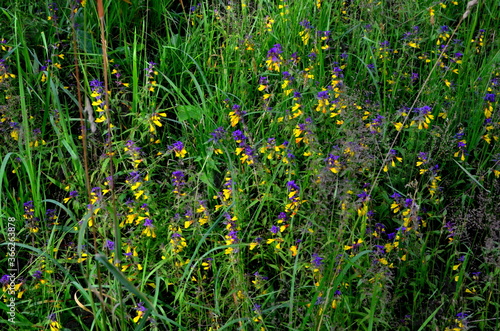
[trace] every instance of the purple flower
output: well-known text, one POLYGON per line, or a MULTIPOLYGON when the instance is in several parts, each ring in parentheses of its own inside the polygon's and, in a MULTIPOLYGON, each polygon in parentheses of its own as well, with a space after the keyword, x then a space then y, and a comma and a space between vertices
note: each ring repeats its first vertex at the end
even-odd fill
POLYGON ((47 209, 45 215, 46 215, 46 219, 51 220, 55 220, 57 218, 56 214, 56 210, 54 209, 47 209))
POLYGON ((174 193, 179 193, 179 190, 181 186, 185 185, 185 175, 181 170, 172 172, 172 183, 175 187, 174 193))
POLYGON ((427 161, 428 155, 429 154, 425 152, 421 152, 418 154, 418 158, 419 158, 423 161, 427 161))
POLYGON ((398 200, 402 197, 399 193, 395 192, 390 196, 390 197, 395 200, 398 200))
POLYGON ((449 221, 444 225, 444 227, 450 234, 449 233, 448 237, 452 237, 456 234, 454 232, 455 230, 455 224, 453 222, 449 221))
MULTIPOLYGON (((332 31, 317 31, 317 34, 321 37, 328 38, 330 36, 331 32, 332 31)), ((327 40, 329 39, 324 39, 327 40)))
POLYGON ((324 264, 323 260, 325 259, 321 257, 316 253, 312 255, 312 263, 315 267, 319 267, 324 264))
POLYGON ((266 77, 261 76, 260 78, 259 76, 259 80, 258 84, 261 85, 268 85, 269 83, 268 78, 266 77))
POLYGON ((233 137, 236 142, 240 142, 240 143, 246 140, 247 138, 243 133, 241 130, 235 130, 232 134, 233 137))
POLYGON ((8 282, 9 284, 10 276, 6 274, 4 275, 0 278, 0 283, 2 283, 2 285, 6 285, 8 282))
POLYGON ((137 171, 131 171, 129 175, 126 180, 131 183, 136 183, 140 181, 141 181, 141 176, 139 172, 137 171))
POLYGON ((362 191, 361 193, 357 195, 358 197, 361 201, 361 202, 365 202, 365 201, 369 200, 370 196, 366 191, 362 191))
POLYGON ((194 5, 190 7, 190 12, 195 12, 199 6, 200 8, 201 6, 201 4, 199 3, 196 5, 194 5))
POLYGON ((488 93, 484 98, 485 101, 493 103, 494 101, 495 103, 495 99, 496 95, 492 93, 488 93))
POLYGON ((115 247, 115 243, 113 241, 107 240, 106 243, 106 248, 110 250, 114 250, 115 247))
POLYGON ((312 29, 313 27, 309 21, 308 20, 304 20, 300 22, 299 21, 299 25, 305 28, 306 29, 312 29))
POLYGON ((298 185, 296 184, 294 180, 287 182, 287 186, 289 191, 296 190, 294 191, 298 191, 300 189, 298 185))
POLYGON ((421 114, 420 115, 424 116, 430 113, 431 113, 432 109, 430 106, 424 106, 420 108, 416 108, 415 111, 417 111, 421 114))
POLYGON ((269 58, 274 62, 278 62, 280 61, 279 56, 283 51, 282 52, 282 48, 280 44, 276 44, 268 51, 267 56, 269 58))
POLYGON ((172 144, 173 145, 168 146, 168 149, 172 151, 176 151, 179 152, 183 150, 184 149, 184 145, 183 142, 179 141, 177 141, 172 144))
POLYGON ((278 214, 278 219, 284 221, 286 221, 288 218, 288 216, 286 212, 280 212, 279 216, 278 214))
POLYGON ((372 251, 375 253, 381 255, 386 253, 385 248, 385 246, 381 245, 374 245, 375 249, 372 251))
POLYGON ((98 80, 93 80, 89 82, 90 87, 95 88, 102 88, 104 85, 104 83, 98 80))
POLYGON ((338 67, 333 67, 332 71, 338 76, 339 76, 339 74, 343 71, 342 68, 338 67))
POLYGON ((322 100, 328 99, 329 97, 328 91, 319 91, 317 95, 317 99, 322 100))
POLYGON ((406 200, 405 198, 405 202, 404 204, 405 208, 410 208, 413 204, 413 200, 411 198, 407 198, 406 200))
POLYGON ((385 232, 385 227, 384 225, 380 223, 376 223, 375 226, 375 231, 380 234, 380 233, 385 232))
POLYGON ((147 311, 147 308, 144 307, 143 302, 139 302, 137 305, 137 308, 134 308, 135 310, 143 312, 147 311))
POLYGON ((208 140, 213 142, 218 144, 219 140, 223 139, 226 133, 225 129, 223 127, 219 127, 212 132, 209 134, 213 137, 208 140))
POLYGON ((328 166, 334 166, 336 161, 340 159, 340 156, 331 154, 329 154, 325 161, 326 162, 328 166))
POLYGON ((289 81, 294 80, 294 77, 287 71, 286 71, 282 73, 284 79, 289 80, 289 81))

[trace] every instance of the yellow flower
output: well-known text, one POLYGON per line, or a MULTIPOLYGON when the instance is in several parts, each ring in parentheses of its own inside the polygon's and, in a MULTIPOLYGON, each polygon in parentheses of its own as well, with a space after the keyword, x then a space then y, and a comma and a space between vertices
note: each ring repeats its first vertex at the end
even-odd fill
POLYGON ((403 127, 403 123, 397 122, 399 123, 395 123, 394 125, 397 131, 401 131, 401 130, 403 127))
POLYGON ((308 29, 305 30, 300 32, 299 31, 299 36, 300 35, 304 45, 308 45, 309 40, 310 38, 310 34, 308 29))
POLYGON ((143 316, 144 313, 142 311, 138 310, 137 312, 137 316, 133 319, 134 323, 138 323, 139 319, 143 316))
POLYGON ((57 331, 61 329, 62 327, 60 323, 56 321, 52 321, 50 324, 50 330, 53 331, 57 331))

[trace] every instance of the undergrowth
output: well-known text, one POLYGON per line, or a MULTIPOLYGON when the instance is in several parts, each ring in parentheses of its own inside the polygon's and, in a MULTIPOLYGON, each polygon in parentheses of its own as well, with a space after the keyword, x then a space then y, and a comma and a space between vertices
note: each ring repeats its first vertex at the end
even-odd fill
POLYGON ((185 2, 64 0, 53 2, 18 1, 0 9, 4 24, 0 28, 0 197, 2 244, 1 268, 3 291, 0 322, 12 330, 438 330, 499 329, 500 147, 500 53, 497 32, 500 7, 490 1, 325 1, 185 2))

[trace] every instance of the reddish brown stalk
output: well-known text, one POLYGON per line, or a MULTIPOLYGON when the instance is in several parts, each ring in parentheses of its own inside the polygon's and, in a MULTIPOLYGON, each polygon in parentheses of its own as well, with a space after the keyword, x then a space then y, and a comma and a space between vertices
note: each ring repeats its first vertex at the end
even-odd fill
MULTIPOLYGON (((88 161, 87 138, 86 133, 87 129, 83 112, 82 89, 80 81, 79 62, 77 48, 76 33, 75 28, 74 13, 72 12, 71 20, 72 22, 72 36, 74 63, 75 71, 74 75, 76 82, 78 106, 80 119, 80 124, 82 140, 83 154, 83 163, 85 174, 85 184, 88 198, 91 202, 91 186, 90 181, 88 161)), ((91 211, 90 220, 94 226, 92 231, 94 247, 97 247, 97 236, 94 217, 94 215, 91 211)), ((100 294, 103 292, 102 285, 101 274, 99 265, 97 265, 97 275, 99 290, 100 294)), ((103 298, 99 296, 100 301, 104 306, 103 298)), ((90 288, 90 279, 87 279, 88 285, 87 287, 90 288)))

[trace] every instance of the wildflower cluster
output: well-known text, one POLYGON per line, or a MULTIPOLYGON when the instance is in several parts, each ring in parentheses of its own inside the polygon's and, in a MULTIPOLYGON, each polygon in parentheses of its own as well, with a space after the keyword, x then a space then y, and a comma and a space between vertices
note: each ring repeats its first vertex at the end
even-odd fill
POLYGON ((170 244, 173 252, 177 254, 182 252, 187 245, 186 239, 182 236, 182 229, 179 227, 177 227, 170 225, 168 229, 172 232, 170 240, 170 244))
MULTIPOLYGON (((166 113, 162 112, 158 113, 153 113, 149 119, 149 132, 153 135, 157 134, 156 133, 156 127, 162 127, 163 125, 160 120, 162 117, 165 118, 167 116, 166 113)), ((154 141, 152 137, 150 141, 154 141)))
MULTIPOLYGON (((224 213, 225 222, 224 220, 224 222, 227 233, 225 236, 225 241, 227 246, 232 245, 239 244, 240 240, 238 237, 238 233, 240 229, 236 224, 237 218, 236 216, 232 216, 228 213, 224 213)), ((231 254, 238 253, 239 251, 238 247, 229 247, 225 250, 225 254, 231 254)))
POLYGON ((484 102, 483 111, 484 115, 484 119, 483 126, 485 133, 481 138, 485 141, 490 145, 499 141, 500 133, 500 126, 499 113, 496 109, 498 105, 498 94, 500 94, 500 73, 497 72, 495 76, 490 80, 487 92, 483 98, 484 102))
POLYGON ((309 40, 311 36, 311 32, 310 32, 313 28, 310 22, 306 20, 304 20, 299 23, 303 28, 303 30, 299 32, 299 36, 300 35, 304 45, 307 46, 309 42, 309 40))
POLYGON ((244 133, 240 130, 235 130, 232 134, 233 138, 237 144, 237 148, 235 150, 236 155, 240 156, 241 163, 246 163, 247 165, 251 165, 255 163, 256 159, 255 151, 249 144, 248 137, 246 137, 244 133))
POLYGON ((186 156, 187 152, 185 148, 184 143, 180 141, 176 141, 176 142, 168 147, 169 151, 174 152, 175 156, 182 159, 183 158, 186 156))
POLYGON ((300 205, 305 202, 305 200, 301 200, 300 195, 300 187, 296 184, 294 180, 290 180, 292 181, 288 181, 286 185, 288 190, 288 202, 285 207, 285 213, 290 214, 291 217, 295 216, 298 210, 300 205))
POLYGON ((276 44, 268 51, 267 56, 266 64, 267 66, 269 71, 275 71, 279 72, 280 70, 280 66, 281 66, 283 62, 283 57, 280 55, 283 53, 282 49, 281 44, 276 44))
POLYGON ((183 186, 186 185, 185 176, 184 172, 180 170, 179 170, 172 172, 172 184, 174 188, 173 193, 179 196, 182 196, 186 194, 181 192, 183 186))
POLYGON ((92 91, 91 96, 93 99, 92 106, 96 107, 95 110, 99 116, 95 120, 96 123, 101 123, 107 120, 104 113, 107 107, 104 96, 105 91, 104 90, 104 83, 98 80, 94 80, 89 83, 92 91))
POLYGON ((415 125, 417 126, 419 130, 424 129, 428 129, 431 122, 434 118, 434 115, 432 115, 432 108, 428 106, 422 106, 424 107, 412 109, 414 113, 416 113, 415 117, 411 120, 410 126, 414 126, 415 125))
POLYGON ((24 212, 23 216, 25 220, 26 224, 26 226, 29 230, 30 233, 35 233, 39 232, 39 218, 35 216, 35 212, 34 205, 32 200, 25 202, 24 205, 24 212))
POLYGON ((241 110, 241 106, 240 106, 236 104, 234 106, 233 104, 232 110, 229 114, 231 125, 233 127, 234 127, 239 123, 241 122, 242 123, 244 122, 243 117, 246 113, 245 111, 241 110))
POLYGON ((148 83, 147 82, 148 89, 150 92, 154 92, 157 85, 156 78, 154 77, 158 75, 158 73, 155 68, 155 66, 158 64, 150 60, 150 62, 148 62, 148 67, 144 69, 146 71, 147 75, 148 83))

